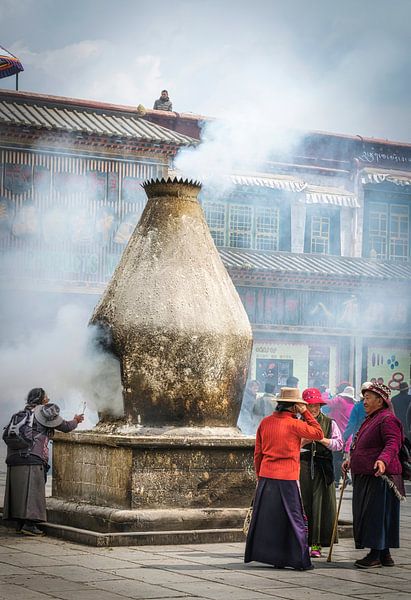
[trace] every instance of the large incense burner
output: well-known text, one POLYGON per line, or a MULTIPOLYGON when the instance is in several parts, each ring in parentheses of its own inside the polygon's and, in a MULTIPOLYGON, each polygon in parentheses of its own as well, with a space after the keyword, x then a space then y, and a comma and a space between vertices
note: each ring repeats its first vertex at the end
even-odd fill
POLYGON ((110 329, 114 352, 120 360, 121 366, 125 413, 130 422, 148 426, 171 424, 182 426, 235 426, 240 408, 245 375, 251 349, 251 327, 240 299, 215 247, 197 197, 200 188, 199 184, 183 181, 150 181, 143 186, 148 196, 148 203, 108 287, 93 315, 92 322, 103 324, 110 329))
MULTIPOLYGON (((77 533, 71 539, 101 544, 131 544, 234 540, 242 539, 241 524, 255 485, 253 470, 253 439, 243 436, 235 426, 237 420, 252 344, 251 328, 245 310, 216 250, 197 197, 201 185, 193 182, 162 180, 145 183, 148 203, 113 276, 90 321, 108 330, 111 347, 121 364, 125 418, 113 423, 104 418, 94 431, 55 435, 54 444, 53 498, 48 502, 49 520, 100 533, 102 537, 77 533)), ((69 535, 67 528, 61 534, 69 535)))

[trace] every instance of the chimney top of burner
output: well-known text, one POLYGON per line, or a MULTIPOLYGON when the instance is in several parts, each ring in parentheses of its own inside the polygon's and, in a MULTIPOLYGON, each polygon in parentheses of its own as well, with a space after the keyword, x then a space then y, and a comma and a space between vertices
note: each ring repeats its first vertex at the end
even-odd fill
POLYGON ((175 184, 180 185, 187 185, 195 187, 201 189, 202 185, 199 181, 185 179, 178 177, 167 177, 169 178, 153 179, 148 180, 144 181, 141 185, 145 191, 149 186, 156 185, 171 185, 175 184))

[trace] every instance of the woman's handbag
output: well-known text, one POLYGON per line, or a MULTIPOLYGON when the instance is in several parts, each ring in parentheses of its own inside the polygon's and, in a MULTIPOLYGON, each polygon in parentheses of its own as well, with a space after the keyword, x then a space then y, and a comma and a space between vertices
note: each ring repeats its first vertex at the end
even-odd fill
POLYGON ((243 525, 243 532, 247 537, 253 513, 254 497, 253 497, 250 505, 248 509, 247 510, 243 525))
POLYGON ((399 453, 399 457, 402 467, 402 476, 404 480, 411 481, 411 445, 407 438, 405 438, 400 449, 399 453))

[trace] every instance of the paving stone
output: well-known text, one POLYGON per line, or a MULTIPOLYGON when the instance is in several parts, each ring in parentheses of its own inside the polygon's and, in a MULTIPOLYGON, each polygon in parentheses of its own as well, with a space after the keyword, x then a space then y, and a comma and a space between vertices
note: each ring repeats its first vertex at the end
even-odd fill
MULTIPOLYGON (((210 582, 197 582, 183 583, 169 584, 166 586, 180 592, 192 595, 197 592, 203 596, 215 600, 228 600, 232 599, 239 600, 248 600, 250 597, 250 590, 229 585, 222 584, 215 582, 210 582)), ((253 597, 257 600, 267 600, 267 596, 271 593, 262 593, 258 591, 253 591, 253 597)))
POLYGON ((6 584, 2 583, 0 587, 0 600, 50 600, 50 595, 46 595, 46 594, 25 588, 19 585, 10 584, 6 584))
MULTIPOLYGON (((111 591, 95 590, 86 589, 82 591, 75 591, 75 600, 124 600, 125 597, 123 595, 119 595, 111 591)), ((53 598, 64 600, 74 600, 73 592, 69 591, 63 592, 55 591, 53 598)))
POLYGON ((365 600, 410 600, 410 591, 406 591, 400 592, 396 591, 390 592, 383 591, 385 592, 371 594, 367 595, 359 595, 356 597, 365 600))
POLYGON ((65 580, 65 579, 53 576, 43 575, 40 578, 38 573, 32 573, 28 574, 26 570, 25 575, 12 576, 4 577, 3 579, 6 584, 12 584, 21 586, 30 590, 42 592, 46 594, 58 590, 64 591, 65 590, 69 590, 76 591, 84 588, 83 584, 70 580, 65 580))
POLYGON ((0 561, 0 577, 3 578, 4 576, 15 575, 20 575, 18 574, 24 575, 27 571, 22 567, 11 564, 6 563, 0 561))
POLYGON ((17 553, 11 553, 10 555, 0 554, 0 563, 6 563, 10 565, 14 565, 24 567, 42 566, 61 565, 67 564, 67 557, 51 558, 53 557, 46 557, 39 554, 35 554, 28 552, 19 552, 17 553))
POLYGON ((307 587, 302 587, 298 586, 293 588, 285 588, 271 591, 271 595, 274 597, 279 597, 288 600, 342 600, 342 595, 331 590, 326 592, 307 587))
MULTIPOLYGON (((125 579, 114 581, 108 581, 90 582, 87 587, 114 593, 128 598, 150 600, 148 599, 179 598, 188 595, 162 586, 149 584, 144 582, 136 581, 125 579)), ((202 594, 203 590, 198 589, 198 592, 202 594)))
MULTIPOLYGON (((35 568, 36 572, 59 578, 66 580, 70 580, 74 582, 86 582, 113 579, 121 579, 121 577, 116 575, 101 571, 96 568, 92 569, 79 566, 66 565, 62 566, 53 566, 49 568, 41 566, 35 568)), ((95 567, 97 567, 96 563, 95 567)))
POLYGON ((90 555, 72 556, 65 556, 60 558, 60 565, 65 565, 80 566, 88 568, 97 568, 103 571, 126 568, 135 568, 136 564, 131 561, 119 558, 108 556, 89 554, 90 555))
POLYGON ((114 575, 120 576, 124 578, 136 580, 152 584, 165 585, 171 582, 189 582, 193 581, 193 577, 189 575, 162 569, 151 568, 147 567, 135 567, 133 568, 124 568, 107 571, 107 573, 111 573, 114 575))

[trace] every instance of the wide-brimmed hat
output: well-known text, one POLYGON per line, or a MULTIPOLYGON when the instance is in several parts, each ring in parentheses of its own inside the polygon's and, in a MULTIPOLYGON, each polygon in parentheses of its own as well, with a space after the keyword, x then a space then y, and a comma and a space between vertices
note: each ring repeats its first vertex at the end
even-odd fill
POLYGON ((353 387, 351 386, 346 386, 343 391, 337 395, 345 397, 355 400, 355 391, 353 387))
POLYGON ((391 402, 390 398, 391 394, 391 391, 386 385, 377 383, 366 382, 362 385, 361 392, 362 396, 365 391, 370 391, 376 394, 381 397, 387 406, 391 407, 391 402))
POLYGON ((34 414, 37 421, 44 426, 48 428, 58 427, 63 421, 63 419, 60 415, 60 410, 57 404, 49 403, 45 405, 36 406, 34 410, 34 414))
POLYGON ((280 388, 280 393, 277 397, 277 402, 285 402, 296 403, 309 404, 304 400, 302 398, 301 393, 299 389, 297 388, 285 387, 280 388))
POLYGON ((308 388, 303 391, 302 395, 302 399, 308 403, 309 404, 328 404, 324 400, 321 393, 319 389, 315 388, 308 388))

